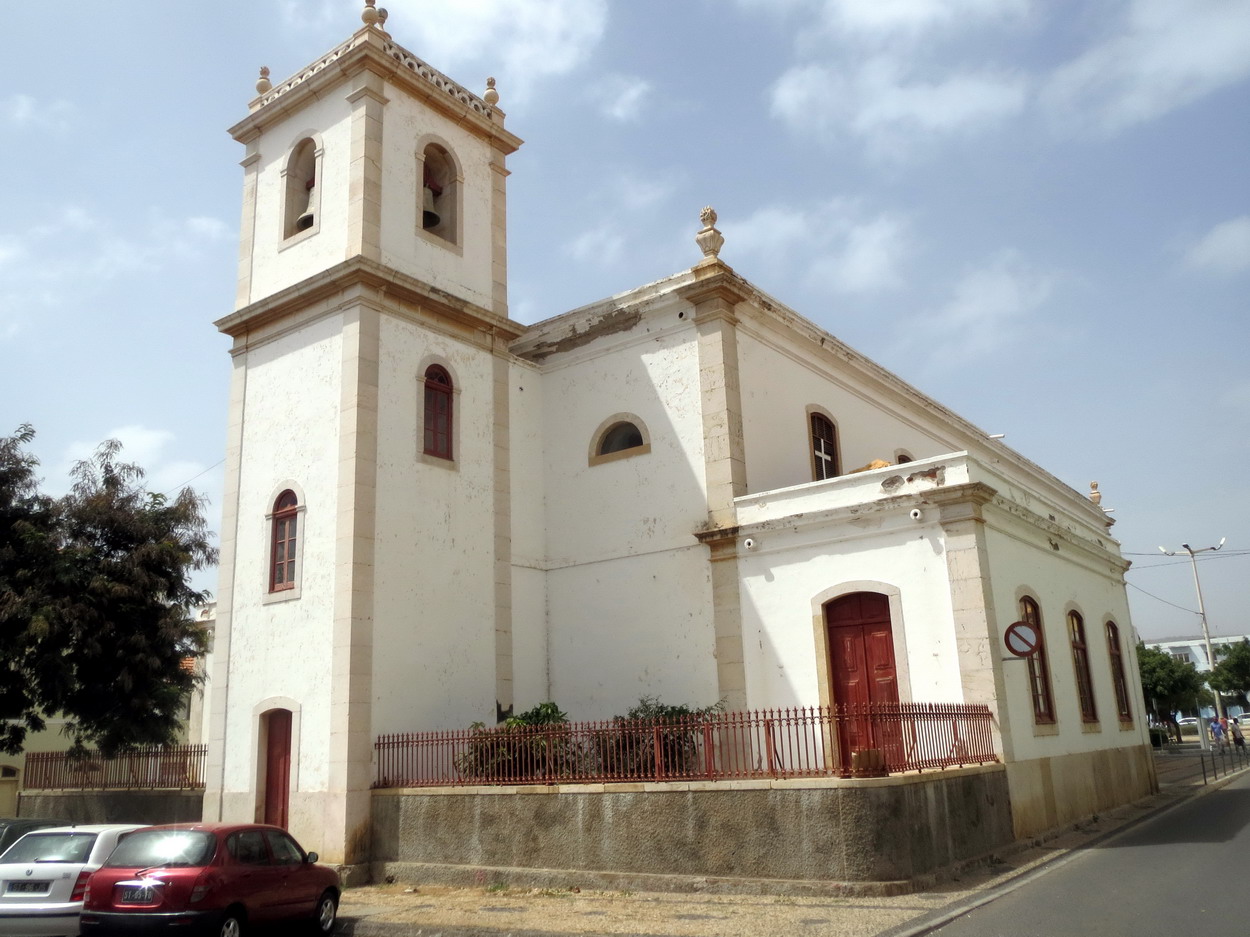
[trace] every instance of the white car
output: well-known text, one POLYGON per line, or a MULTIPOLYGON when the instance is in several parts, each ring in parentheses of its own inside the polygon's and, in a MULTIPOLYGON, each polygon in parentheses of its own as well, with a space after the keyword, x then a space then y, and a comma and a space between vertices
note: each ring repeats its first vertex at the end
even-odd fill
POLYGON ((91 873, 101 866, 121 838, 144 826, 135 824, 110 824, 48 827, 25 834, 0 855, 0 933, 6 937, 68 937, 79 934, 79 922, 87 881, 91 873))

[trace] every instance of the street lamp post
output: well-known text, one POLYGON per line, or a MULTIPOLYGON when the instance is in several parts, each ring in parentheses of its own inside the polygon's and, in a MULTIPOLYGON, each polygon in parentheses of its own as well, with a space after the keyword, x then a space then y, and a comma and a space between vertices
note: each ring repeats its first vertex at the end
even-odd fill
MULTIPOLYGON (((1176 556, 1182 551, 1188 554, 1191 560, 1202 630, 1209 667, 1213 672, 1215 663, 1196 561, 1196 554, 1201 553, 1219 551, 1224 545, 1227 539, 1223 537, 1218 545, 1194 550, 1189 544, 1181 544, 1181 551, 1169 551, 1160 545, 1160 551, 1169 556, 1176 556)), ((1224 716, 1224 710, 1220 693, 1213 689, 1215 701, 1216 716, 1221 720, 1224 716)), ((1201 717, 1199 713, 1199 734, 1204 750, 1207 746, 1207 736, 1206 729, 1201 723, 1201 717)))

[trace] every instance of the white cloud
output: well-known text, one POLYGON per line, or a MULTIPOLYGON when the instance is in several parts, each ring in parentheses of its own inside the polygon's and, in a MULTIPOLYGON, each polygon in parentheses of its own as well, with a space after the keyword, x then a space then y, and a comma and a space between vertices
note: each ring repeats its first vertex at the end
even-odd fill
POLYGON ((0 120, 16 129, 25 129, 29 128, 62 131, 69 129, 73 108, 68 102, 60 101, 46 103, 26 94, 14 93, 0 101, 0 120))
POLYGON ((1128 0, 1120 32, 1056 71, 1044 91, 1043 100, 1059 123, 1080 128, 1111 132, 1156 118, 1199 98, 1250 76, 1250 16, 1245 3, 1238 0, 1128 0))
POLYGON ((885 57, 873 57, 849 73, 813 63, 788 70, 773 87, 772 112, 797 131, 812 131, 824 137, 846 132, 862 138, 880 154, 903 159, 920 143, 955 134, 972 132, 1015 116, 1024 109, 1027 99, 1027 80, 1020 74, 1006 71, 952 72, 932 81, 910 79, 899 62, 885 57))
POLYGON ((642 116, 643 106, 654 87, 650 82, 637 76, 611 75, 600 80, 592 91, 592 97, 598 104, 602 112, 611 119, 622 122, 630 122, 638 119, 642 116))
POLYGON ((626 171, 618 171, 607 175, 598 192, 588 199, 593 203, 597 222, 564 245, 564 253, 579 262, 600 267, 611 267, 624 259, 628 233, 644 231, 647 227, 638 223, 638 218, 643 217, 650 221, 651 208, 670 198, 674 190, 674 184, 663 176, 645 177, 626 171))
POLYGON ((47 213, 49 219, 24 231, 8 233, 0 231, 0 268, 4 269, 3 291, 0 295, 0 342, 15 336, 38 310, 53 308, 91 294, 98 284, 136 273, 159 270, 177 261, 203 257, 208 246, 218 247, 231 240, 227 224, 210 218, 169 219, 155 214, 138 232, 122 232, 81 206, 70 205, 47 213))
POLYGON ((950 300, 940 309, 910 321, 907 326, 914 342, 923 342, 930 360, 948 363, 960 363, 995 352, 1020 340, 1027 332, 1030 316, 1048 300, 1054 287, 1055 277, 1032 266, 1016 251, 1004 249, 983 266, 966 272, 955 286, 950 300))
POLYGON ((823 0, 823 15, 826 21, 845 32, 874 35, 918 34, 924 31, 955 26, 965 28, 979 20, 1007 20, 1022 17, 1030 8, 1029 0, 823 0))
POLYGON ((952 27, 967 27, 981 20, 1007 20, 1020 18, 1028 13, 1031 7, 1031 0, 737 0, 739 6, 775 14, 784 14, 798 10, 834 29, 850 34, 897 37, 901 34, 915 35, 927 30, 952 27))
POLYGON ((909 221, 891 212, 868 216, 861 207, 848 200, 836 199, 810 208, 768 207, 739 222, 728 222, 719 226, 727 239, 722 255, 750 257, 752 269, 760 268, 768 279, 801 278, 817 289, 860 294, 883 291, 896 287, 902 282, 901 266, 914 251, 909 221))
POLYGON ((1193 268, 1211 270, 1221 273, 1236 273, 1250 268, 1250 215, 1243 215, 1217 225, 1186 252, 1185 259, 1187 265, 1193 268))
POLYGON ((499 78, 500 104, 506 111, 510 101, 522 100, 530 93, 533 81, 569 72, 584 62, 601 40, 607 26, 608 0, 459 0, 455 3, 432 3, 427 0, 388 0, 389 17, 386 30, 400 43, 437 68, 455 74, 463 74, 465 62, 480 64, 487 60, 499 78))

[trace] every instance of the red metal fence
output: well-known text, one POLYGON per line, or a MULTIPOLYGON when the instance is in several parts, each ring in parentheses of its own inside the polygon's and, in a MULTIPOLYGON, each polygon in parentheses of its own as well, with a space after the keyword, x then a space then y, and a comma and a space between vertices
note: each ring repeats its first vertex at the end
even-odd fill
POLYGON ((867 776, 996 762, 989 709, 986 705, 901 703, 767 710, 652 720, 571 723, 536 727, 499 727, 440 732, 406 733, 379 736, 375 746, 378 766, 374 787, 399 787, 867 776))
POLYGON ((26 754, 24 788, 28 790, 136 790, 169 789, 191 790, 203 788, 207 745, 186 745, 166 748, 148 747, 107 759, 92 751, 84 757, 74 758, 63 752, 34 752, 26 754))

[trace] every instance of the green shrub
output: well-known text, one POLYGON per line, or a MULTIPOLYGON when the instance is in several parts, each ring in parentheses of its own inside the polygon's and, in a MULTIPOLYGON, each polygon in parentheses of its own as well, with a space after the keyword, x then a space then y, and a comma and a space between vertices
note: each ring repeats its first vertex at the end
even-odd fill
POLYGON ((603 773, 619 777, 644 779, 698 775, 701 733, 698 724, 723 711, 724 701, 702 708, 665 704, 655 697, 645 696, 623 716, 613 716, 614 728, 596 732, 593 741, 596 756, 603 773))
POLYGON ((473 733, 467 750, 456 758, 456 768, 463 778, 490 783, 530 780, 551 780, 566 776, 577 769, 579 752, 568 728, 567 714, 552 701, 546 701, 521 714, 508 717, 501 725, 488 728, 483 722, 475 722, 470 727, 473 733))

